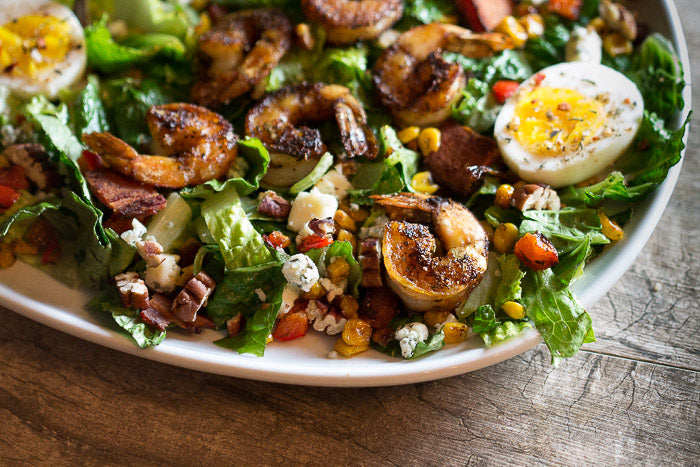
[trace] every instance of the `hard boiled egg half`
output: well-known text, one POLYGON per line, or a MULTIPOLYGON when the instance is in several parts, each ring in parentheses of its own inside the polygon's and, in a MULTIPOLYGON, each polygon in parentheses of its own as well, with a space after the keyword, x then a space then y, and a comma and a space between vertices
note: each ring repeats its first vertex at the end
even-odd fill
POLYGON ((6 86, 15 94, 26 98, 40 93, 49 98, 55 98, 59 91, 70 86, 79 80, 85 71, 86 63, 85 39, 80 22, 69 8, 60 4, 43 0, 0 0, 0 85, 6 86))
POLYGON ((600 64, 579 62, 558 64, 544 69, 524 82, 506 102, 496 119, 494 133, 504 159, 510 168, 526 181, 560 187, 582 182, 606 170, 631 144, 639 128, 643 115, 643 99, 635 84, 619 72, 600 64))

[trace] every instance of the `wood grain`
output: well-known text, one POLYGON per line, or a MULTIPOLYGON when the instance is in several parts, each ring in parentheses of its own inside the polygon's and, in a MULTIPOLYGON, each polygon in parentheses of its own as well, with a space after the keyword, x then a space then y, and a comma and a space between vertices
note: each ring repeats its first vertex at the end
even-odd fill
MULTIPOLYGON (((0 464, 86 465, 183 465, 262 464, 441 465, 540 464, 563 465, 697 465, 700 458, 699 299, 700 213, 696 204, 700 190, 700 130, 693 128, 683 171, 670 204, 649 243, 635 263, 606 297, 590 309, 599 340, 554 370, 542 345, 514 359, 473 373, 434 382, 394 387, 362 389, 305 388, 242 380, 181 369, 126 355, 77 339, 0 308, 0 464)), ((700 6, 696 0, 677 1, 690 47, 693 79, 700 83, 700 6)), ((695 109, 700 109, 700 94, 693 95, 695 109)))

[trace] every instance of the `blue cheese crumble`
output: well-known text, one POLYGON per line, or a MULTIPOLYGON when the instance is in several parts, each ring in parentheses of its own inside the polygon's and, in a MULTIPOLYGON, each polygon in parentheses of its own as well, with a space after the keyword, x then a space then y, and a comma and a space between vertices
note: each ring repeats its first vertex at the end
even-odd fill
POLYGON ((398 328, 395 334, 395 339, 399 341, 399 343, 403 357, 408 358, 412 357, 416 347, 419 342, 425 342, 429 335, 428 327, 422 323, 410 323, 398 328))
POLYGON ((320 276, 315 263, 307 255, 299 253, 290 257, 285 263, 282 268, 282 272, 285 278, 288 282, 297 286, 304 292, 309 292, 313 286, 318 282, 320 276))

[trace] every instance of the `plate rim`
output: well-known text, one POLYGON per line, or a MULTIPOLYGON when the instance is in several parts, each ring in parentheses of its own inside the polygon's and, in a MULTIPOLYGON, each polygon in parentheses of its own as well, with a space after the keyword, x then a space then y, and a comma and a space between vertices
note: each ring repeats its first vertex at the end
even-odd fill
MULTIPOLYGON (((187 355, 178 351, 182 341, 167 339, 156 348, 142 350, 122 334, 86 320, 69 309, 57 309, 0 283, 0 304, 28 318, 81 339, 132 355, 163 363, 199 371, 260 381, 313 386, 352 387, 388 386, 421 382, 444 378, 477 370, 500 362, 520 354, 542 342, 536 330, 527 330, 516 337, 494 347, 464 350, 441 356, 443 351, 415 361, 389 360, 377 357, 380 353, 373 351, 370 358, 384 363, 358 369, 354 366, 343 369, 342 365, 330 370, 324 366, 323 372, 301 365, 273 368, 268 364, 259 365, 262 359, 251 358, 228 351, 226 359, 216 354, 214 359, 203 359, 199 349, 187 355)), ((607 263, 614 261, 616 267, 604 267, 597 257, 587 266, 583 277, 573 285, 583 307, 588 308, 601 299, 630 267, 646 244, 661 218, 679 178, 686 152, 684 147, 679 163, 672 167, 667 177, 654 193, 641 203, 638 212, 643 211, 643 216, 634 216, 630 223, 631 233, 618 243, 607 248, 604 254, 607 263)), ((680 58, 686 84, 683 94, 685 102, 679 122, 685 121, 692 106, 691 73, 687 44, 674 0, 661 0, 669 22, 671 38, 680 58)), ((25 268, 41 274, 46 274, 21 262, 10 269, 25 268)), ((353 361, 362 361, 368 357, 354 357, 353 361)), ((689 127, 683 139, 687 146, 689 127)))

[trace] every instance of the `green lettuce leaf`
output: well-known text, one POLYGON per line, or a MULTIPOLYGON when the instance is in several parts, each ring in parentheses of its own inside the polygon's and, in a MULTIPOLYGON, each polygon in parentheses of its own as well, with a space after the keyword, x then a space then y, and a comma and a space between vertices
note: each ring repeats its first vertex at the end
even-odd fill
POLYGON ((522 296, 521 281, 525 274, 520 268, 520 262, 516 256, 512 255, 502 255, 498 257, 498 263, 501 273, 501 278, 496 288, 494 300, 495 309, 500 309, 503 304, 507 301, 515 301, 519 302, 522 296))
POLYGON ((487 333, 496 327, 499 322, 496 317, 496 313, 491 305, 487 304, 479 307, 473 315, 472 328, 473 332, 478 334, 487 333))
POLYGON ((492 328, 479 334, 487 348, 491 347, 518 335, 525 329, 532 328, 533 324, 528 321, 505 321, 496 325, 492 328))
POLYGON ((108 122, 105 108, 101 98, 101 92, 99 80, 95 75, 89 75, 86 86, 79 92, 74 100, 69 105, 70 123, 74 134, 79 136, 84 133, 101 132, 110 131, 110 127, 108 122))
POLYGON ((535 210, 523 212, 523 220, 520 225, 520 235, 532 232, 538 232, 546 236, 556 248, 560 255, 570 252, 588 239, 592 245, 609 244, 609 239, 602 234, 600 221, 596 210, 583 208, 566 208, 559 211, 535 210))
POLYGON ((289 192, 290 194, 295 195, 303 191, 312 187, 332 166, 334 160, 332 154, 325 152, 319 160, 315 167, 307 175, 290 187, 289 192))
POLYGON ((565 61, 565 50, 570 34, 569 29, 563 23, 564 20, 556 15, 549 15, 545 17, 545 30, 543 36, 528 40, 524 49, 534 70, 539 70, 548 66, 563 62, 565 61))
POLYGON ((632 202, 641 199, 650 186, 646 184, 630 187, 626 185, 624 175, 618 171, 614 171, 607 176, 604 180, 595 184, 589 186, 577 188, 573 186, 566 187, 560 190, 559 194, 561 202, 569 206, 585 206, 592 207, 600 205, 605 200, 611 200, 632 202))
POLYGON ((419 24, 427 24, 435 22, 445 22, 457 15, 455 3, 448 0, 408 0, 404 2, 404 15, 402 20, 397 26, 398 29, 403 30, 419 24))

